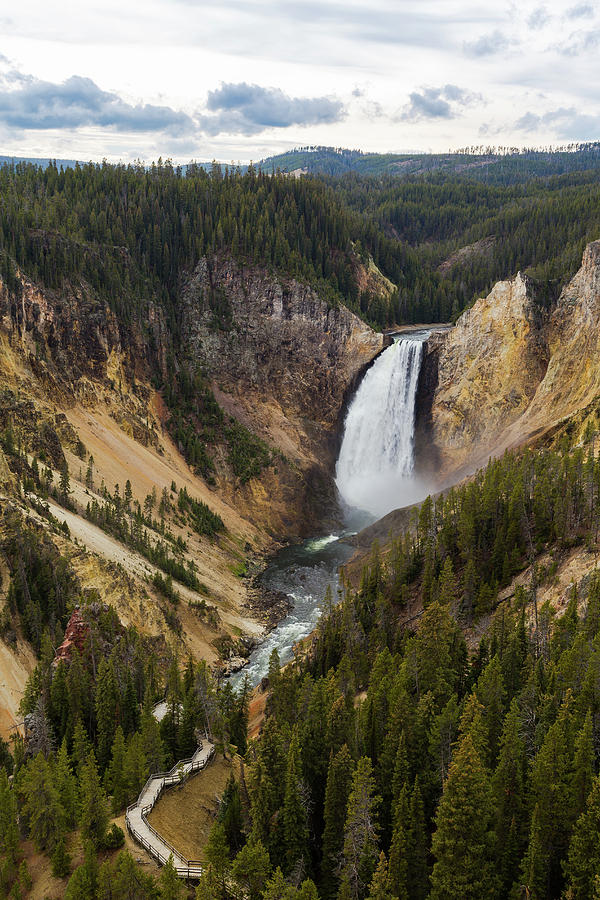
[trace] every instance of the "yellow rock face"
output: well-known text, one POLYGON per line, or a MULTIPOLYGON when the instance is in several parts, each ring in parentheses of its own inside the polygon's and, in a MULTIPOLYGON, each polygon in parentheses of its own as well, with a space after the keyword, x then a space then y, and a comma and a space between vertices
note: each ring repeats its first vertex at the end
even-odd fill
POLYGON ((513 280, 498 283, 486 298, 478 300, 472 308, 463 314, 442 345, 439 358, 438 383, 432 411, 432 423, 435 443, 443 451, 446 466, 461 463, 474 451, 492 447, 499 433, 518 418, 527 408, 545 372, 548 359, 544 333, 545 319, 534 304, 530 282, 519 273, 513 280))
POLYGON ((600 240, 586 247, 581 269, 563 290, 553 311, 547 314, 535 300, 532 282, 520 274, 510 281, 498 283, 489 295, 463 314, 439 349, 439 375, 431 412, 432 436, 440 457, 442 474, 481 464, 486 455, 499 453, 540 433, 592 403, 600 394, 600 240))

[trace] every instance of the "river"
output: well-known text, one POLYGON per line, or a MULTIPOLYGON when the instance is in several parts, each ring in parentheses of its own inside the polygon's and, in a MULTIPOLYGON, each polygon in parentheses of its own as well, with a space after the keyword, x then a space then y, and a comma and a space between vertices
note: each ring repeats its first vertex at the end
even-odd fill
POLYGON ((239 686, 247 675, 253 687, 267 674, 271 652, 277 648, 282 664, 292 659, 294 646, 313 631, 324 610, 326 587, 331 586, 334 602, 338 601, 339 569, 353 554, 354 548, 346 539, 390 510, 416 502, 428 495, 427 487, 414 477, 413 441, 417 384, 422 355, 422 345, 430 332, 415 329, 398 335, 394 344, 381 354, 367 372, 349 406, 336 472, 336 480, 344 513, 345 528, 337 533, 312 538, 301 544, 284 548, 272 558, 261 579, 266 588, 285 593, 293 604, 290 612, 252 653, 245 668, 229 677, 233 687, 239 686))

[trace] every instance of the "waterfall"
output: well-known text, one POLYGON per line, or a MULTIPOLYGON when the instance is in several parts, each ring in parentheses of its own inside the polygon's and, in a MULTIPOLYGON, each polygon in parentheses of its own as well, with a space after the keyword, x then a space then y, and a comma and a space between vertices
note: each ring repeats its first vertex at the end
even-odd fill
POLYGON ((365 510, 373 515, 380 516, 391 510, 422 499, 423 493, 422 487, 414 477, 414 439, 416 394, 423 352, 423 343, 429 335, 426 331, 399 339, 382 353, 365 375, 349 407, 345 422, 343 439, 336 467, 336 483, 341 496, 349 507, 365 510))

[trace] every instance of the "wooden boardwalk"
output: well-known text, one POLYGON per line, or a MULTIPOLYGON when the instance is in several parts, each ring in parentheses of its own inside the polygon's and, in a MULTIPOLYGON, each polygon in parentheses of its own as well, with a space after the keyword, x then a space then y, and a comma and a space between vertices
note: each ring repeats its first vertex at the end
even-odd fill
MULTIPOLYGON (((192 774, 204 768, 214 754, 214 745, 208 741, 203 741, 191 758, 177 762, 169 772, 154 774, 149 777, 136 802, 127 807, 125 818, 127 828, 132 836, 159 864, 164 865, 172 854, 174 867, 179 876, 191 880, 197 880, 202 873, 202 863, 197 860, 188 860, 180 853, 151 826, 146 818, 166 788, 182 783, 192 774)), ((160 703, 153 712, 158 719, 162 711, 160 703)))

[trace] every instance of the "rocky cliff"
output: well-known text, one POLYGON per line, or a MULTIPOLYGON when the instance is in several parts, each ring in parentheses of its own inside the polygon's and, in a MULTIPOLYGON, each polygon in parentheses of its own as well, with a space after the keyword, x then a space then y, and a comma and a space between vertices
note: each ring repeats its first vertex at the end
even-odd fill
MULTIPOLYGON (((183 283, 177 302, 181 317, 174 330, 162 307, 127 295, 107 305, 88 284, 66 285, 59 291, 43 289, 19 271, 17 286, 9 291, 0 279, 0 513, 9 510, 30 526, 48 533, 73 570, 83 592, 92 591, 115 608, 122 622, 180 647, 182 658, 187 652, 216 664, 247 653, 265 625, 282 615, 279 596, 267 597, 253 586, 253 578, 277 538, 295 538, 314 531, 334 504, 332 473, 344 401, 359 374, 385 342, 344 307, 331 307, 300 282, 274 278, 257 269, 244 269, 223 259, 201 262, 183 283), (270 464, 248 480, 236 476, 219 438, 209 445, 215 466, 215 483, 207 483, 186 462, 166 427, 170 414, 152 376, 170 374, 191 361, 202 370, 222 408, 269 444, 270 464), (89 520, 89 505, 101 506, 130 490, 130 509, 150 507, 145 526, 151 547, 164 540, 170 554, 197 577, 197 584, 173 578, 174 595, 167 597, 161 588, 165 574, 135 544, 124 542, 110 527, 89 520), (178 504, 179 490, 205 504, 224 524, 218 534, 207 536, 178 504), (58 494, 58 485, 66 463, 71 477, 67 497, 58 494)), ((0 526, 0 734, 4 735, 17 718, 18 699, 33 663, 20 657, 23 634, 11 631, 7 597, 10 575, 2 554, 3 531, 0 526)))
POLYGON ((384 340, 344 306, 329 306, 308 286, 297 281, 273 277, 254 267, 245 268, 229 260, 202 259, 182 291, 184 327, 189 353, 203 365, 212 380, 214 393, 221 405, 285 457, 263 491, 251 484, 248 489, 233 484, 237 499, 254 515, 267 503, 273 527, 279 519, 284 532, 294 526, 297 534, 314 526, 317 517, 333 499, 331 475, 335 461, 341 414, 346 397, 362 370, 383 348, 384 340))
POLYGON ((422 376, 423 417, 420 430, 422 446, 426 447, 426 435, 438 459, 440 480, 477 467, 489 455, 531 439, 588 406, 600 395, 600 240, 586 247, 580 270, 565 287, 553 309, 548 311, 537 296, 534 283, 520 273, 511 280, 498 283, 487 297, 479 300, 461 316, 452 332, 429 341, 422 376))

